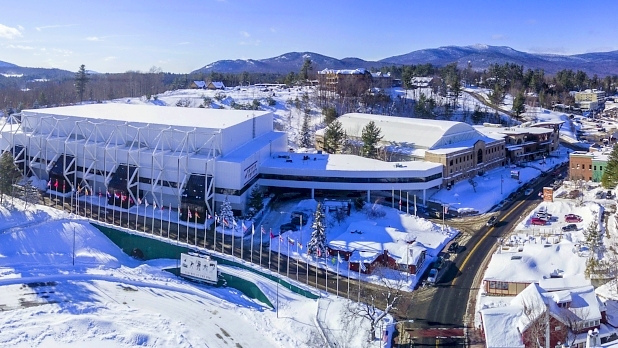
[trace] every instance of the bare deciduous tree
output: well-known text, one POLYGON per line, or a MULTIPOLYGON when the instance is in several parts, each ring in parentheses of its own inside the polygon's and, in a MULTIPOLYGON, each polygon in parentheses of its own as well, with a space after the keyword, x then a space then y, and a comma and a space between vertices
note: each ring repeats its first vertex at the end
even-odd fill
POLYGON ((361 292, 361 298, 363 302, 357 303, 353 303, 349 306, 348 311, 352 316, 366 318, 370 324, 369 340, 373 340, 376 329, 383 318, 387 316, 391 311, 396 310, 399 303, 408 293, 404 291, 405 279, 400 272, 382 266, 376 268, 372 273, 380 278, 379 286, 366 285, 361 292))

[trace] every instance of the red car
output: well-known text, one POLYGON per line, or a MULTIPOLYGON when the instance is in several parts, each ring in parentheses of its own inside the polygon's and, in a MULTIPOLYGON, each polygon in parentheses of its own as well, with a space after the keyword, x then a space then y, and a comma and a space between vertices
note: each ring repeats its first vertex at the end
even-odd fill
POLYGON ((531 224, 534 225, 539 225, 543 226, 547 224, 547 221, 539 218, 538 218, 535 217, 531 219, 531 224))
POLYGON ((565 221, 570 223, 574 223, 581 222, 584 220, 579 216, 574 214, 568 214, 566 215, 565 216, 565 221))

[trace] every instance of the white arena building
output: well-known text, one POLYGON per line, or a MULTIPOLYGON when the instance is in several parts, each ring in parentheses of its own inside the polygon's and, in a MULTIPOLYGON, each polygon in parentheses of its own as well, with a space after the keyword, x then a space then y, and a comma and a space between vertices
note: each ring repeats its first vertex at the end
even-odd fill
POLYGON ((80 190, 107 196, 107 203, 127 208, 135 203, 145 201, 178 209, 183 220, 188 208, 200 212, 201 223, 207 214, 213 215, 219 203, 228 198, 234 210, 245 212, 247 198, 254 186, 305 189, 313 195, 316 190, 349 190, 366 192, 368 200, 372 190, 389 191, 393 190, 414 191, 423 195, 428 189, 440 186, 443 172, 442 164, 422 161, 386 162, 349 155, 303 154, 287 152, 287 134, 273 130, 273 115, 269 112, 170 107, 113 103, 104 103, 29 110, 10 116, 0 131, 0 150, 11 152, 20 170, 26 175, 33 175, 48 182, 48 189, 59 194, 80 190))

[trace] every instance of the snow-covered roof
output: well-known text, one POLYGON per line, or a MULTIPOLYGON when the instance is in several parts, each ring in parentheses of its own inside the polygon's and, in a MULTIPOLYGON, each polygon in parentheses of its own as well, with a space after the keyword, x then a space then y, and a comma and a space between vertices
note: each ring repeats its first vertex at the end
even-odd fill
POLYGON ((496 138, 502 138, 509 135, 538 134, 549 134, 553 132, 553 130, 548 128, 518 127, 498 127, 478 126, 473 127, 485 135, 489 137, 496 138))
POLYGON ((508 306, 504 307, 489 308, 481 310, 483 321, 483 330, 485 334, 486 344, 487 347, 502 347, 509 348, 524 347, 523 341, 519 332, 517 329, 517 325, 521 311, 520 307, 508 306))
POLYGON ((463 141, 476 140, 492 141, 467 123, 452 121, 433 120, 357 113, 351 113, 340 116, 338 119, 341 123, 348 136, 360 138, 364 127, 372 120, 380 130, 383 137, 382 143, 413 148, 435 149, 444 147, 448 147, 463 141))
POLYGON ((214 87, 218 89, 222 89, 225 88, 225 84, 224 86, 223 82, 219 81, 212 81, 211 83, 214 87))
POLYGON ((387 162, 353 155, 341 154, 317 154, 295 153, 275 153, 261 165, 261 172, 270 174, 285 170, 289 174, 294 174, 294 170, 304 173, 305 175, 320 176, 334 176, 342 174, 348 177, 364 177, 366 172, 381 172, 389 177, 398 176, 408 176, 412 175, 425 176, 430 174, 442 172, 442 164, 420 161, 396 162, 387 162))
POLYGON ((399 264, 416 264, 418 259, 426 249, 421 243, 414 242, 417 238, 416 233, 396 230, 396 228, 380 226, 373 221, 366 221, 352 222, 346 231, 332 240, 328 244, 329 247, 337 250, 353 252, 350 260, 353 262, 360 260, 364 262, 371 262, 386 249, 389 255, 399 264))
POLYGON ((585 258, 580 257, 574 252, 572 243, 564 241, 558 244, 540 244, 524 243, 526 244, 510 247, 499 247, 499 250, 493 254, 490 262, 484 276, 484 280, 525 283, 531 283, 538 282, 545 278, 550 278, 551 274, 559 271, 563 278, 578 276, 584 273, 585 265, 585 258))
POLYGON ((129 122, 189 127, 223 129, 236 125, 252 118, 269 114, 269 112, 260 111, 228 110, 201 108, 168 107, 149 105, 135 105, 119 103, 104 103, 100 104, 88 104, 50 108, 23 110, 22 115, 40 115, 76 117, 94 120, 108 120, 122 122, 129 122))
POLYGON ((205 88, 206 84, 205 81, 197 81, 197 80, 192 82, 199 88, 205 88))
POLYGON ((550 292, 557 291, 573 289, 581 286, 590 285, 590 280, 586 279, 583 274, 577 274, 569 277, 553 278, 547 278, 539 280, 539 286, 545 290, 550 292))
POLYGON ((342 69, 338 70, 332 69, 324 69, 318 72, 318 74, 332 74, 353 75, 362 75, 368 72, 367 71, 367 70, 363 68, 360 68, 356 69, 342 69))

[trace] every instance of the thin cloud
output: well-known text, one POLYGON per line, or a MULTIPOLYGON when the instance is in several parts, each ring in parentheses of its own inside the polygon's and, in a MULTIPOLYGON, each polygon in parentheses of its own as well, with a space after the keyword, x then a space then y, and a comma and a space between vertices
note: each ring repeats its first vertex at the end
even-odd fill
POLYGON ((186 41, 185 42, 181 42, 176 45, 187 45, 191 43, 186 41))
POLYGON ((2 24, 0 24, 0 38, 11 39, 22 37, 22 35, 19 29, 11 27, 6 26, 2 24))
POLYGON ((31 46, 17 45, 12 45, 12 44, 5 47, 13 49, 30 50, 34 50, 35 48, 31 46))
POLYGON ((72 55, 74 53, 70 50, 62 49, 53 48, 52 51, 59 54, 59 55, 67 57, 72 55))
POLYGON ((89 41, 102 41, 102 38, 94 36, 89 36, 91 37, 86 37, 86 40, 89 41))
POLYGON ((113 56, 109 56, 105 58, 104 57, 104 61, 112 61, 117 59, 117 57, 113 56))
POLYGON ((276 28, 272 27, 270 28, 270 32, 275 33, 277 32, 276 28))
POLYGON ((507 37, 505 35, 499 34, 495 34, 491 36, 491 39, 494 40, 505 40, 507 37))
POLYGON ((36 27, 34 28, 38 31, 40 31, 48 29, 52 29, 70 27, 77 26, 77 24, 66 24, 64 25, 52 25, 36 27))
POLYGON ((248 32, 244 31, 240 31, 239 33, 246 38, 250 37, 250 34, 248 32))

